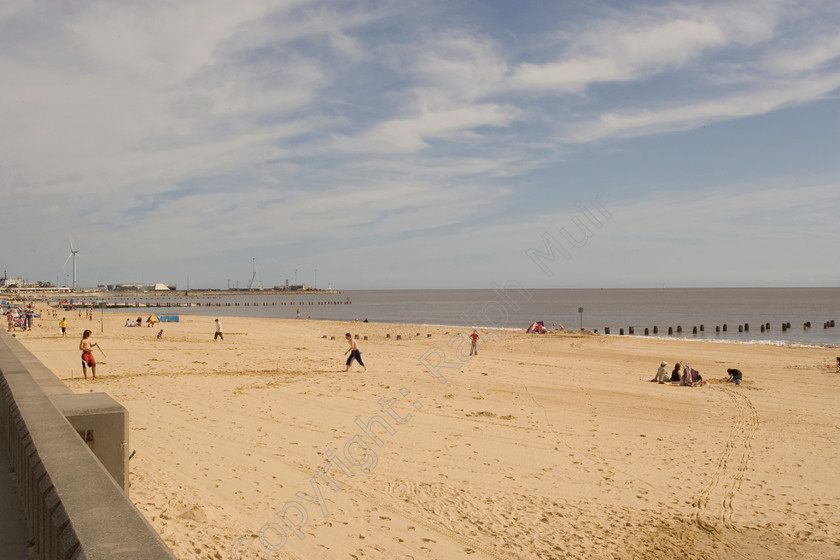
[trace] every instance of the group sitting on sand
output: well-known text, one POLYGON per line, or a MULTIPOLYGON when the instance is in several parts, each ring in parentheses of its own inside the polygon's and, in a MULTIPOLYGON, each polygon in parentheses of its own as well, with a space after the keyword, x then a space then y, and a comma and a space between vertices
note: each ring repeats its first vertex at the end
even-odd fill
MULTIPOLYGON (((698 370, 692 368, 687 361, 684 365, 680 362, 675 363, 674 367, 669 376, 667 369, 668 363, 662 360, 654 378, 649 380, 652 382, 657 382, 661 384, 668 382, 682 386, 701 386, 706 384, 698 370)), ((740 385, 744 374, 738 369, 730 368, 726 370, 729 376, 728 381, 733 382, 737 385, 740 385)))
POLYGON ((692 368, 687 361, 684 366, 681 362, 677 362, 669 376, 667 369, 668 363, 662 360, 654 378, 649 381, 665 384, 666 382, 677 383, 681 386, 700 386, 706 383, 702 378, 698 370, 692 368), (682 369, 682 375, 680 372, 682 369))

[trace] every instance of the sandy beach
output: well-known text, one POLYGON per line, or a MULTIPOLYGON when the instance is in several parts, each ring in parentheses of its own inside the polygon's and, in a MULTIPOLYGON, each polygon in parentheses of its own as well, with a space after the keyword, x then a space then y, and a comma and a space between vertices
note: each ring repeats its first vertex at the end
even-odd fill
POLYGON ((577 334, 540 335, 495 331, 482 332, 478 356, 469 357, 466 328, 222 317, 224 340, 213 340, 213 317, 181 315, 180 322, 146 327, 123 327, 127 314, 105 314, 103 333, 98 312, 93 321, 69 315, 68 337, 60 337, 57 319, 42 319, 31 332, 17 332, 17 338, 76 392, 105 391, 129 409, 131 428, 131 498, 180 558, 419 559, 674 559, 840 558, 840 377, 835 366, 838 349, 811 348, 577 334), (661 362, 689 361, 710 384, 696 389, 648 382, 661 362), (78 341, 88 327, 107 355, 97 354, 97 380, 81 380, 78 341), (356 364, 344 373, 345 331, 358 335, 367 374, 356 364), (745 372, 741 387, 726 383, 728 366, 745 372))

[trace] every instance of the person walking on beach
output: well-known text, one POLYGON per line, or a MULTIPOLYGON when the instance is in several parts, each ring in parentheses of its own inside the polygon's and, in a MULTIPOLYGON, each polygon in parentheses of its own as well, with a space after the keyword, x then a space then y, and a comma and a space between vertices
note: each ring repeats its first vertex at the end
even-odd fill
POLYGON ((96 379, 95 371, 96 367, 95 359, 92 352, 92 348, 99 345, 91 340, 92 331, 88 329, 84 331, 79 347, 82 352, 81 358, 82 362, 82 369, 84 378, 87 379, 87 367, 90 367, 93 379, 96 379))
POLYGON ((349 356, 346 362, 346 367, 345 372, 348 372, 353 360, 357 360, 359 364, 363 367, 365 373, 366 371, 366 367, 362 360, 360 351, 357 342, 352 337, 351 333, 346 333, 345 337, 351 347, 345 352, 346 356, 349 352, 349 356))
POLYGON ((219 319, 215 319, 215 328, 214 341, 218 338, 224 339, 222 329, 222 325, 219 319))
POLYGON ((63 317, 61 321, 59 323, 60 330, 62 334, 62 337, 66 337, 66 333, 67 325, 66 317, 63 317))
POLYGON ((474 328, 473 331, 469 338, 470 338, 471 342, 470 352, 470 356, 478 354, 477 347, 477 343, 479 339, 479 336, 474 328))

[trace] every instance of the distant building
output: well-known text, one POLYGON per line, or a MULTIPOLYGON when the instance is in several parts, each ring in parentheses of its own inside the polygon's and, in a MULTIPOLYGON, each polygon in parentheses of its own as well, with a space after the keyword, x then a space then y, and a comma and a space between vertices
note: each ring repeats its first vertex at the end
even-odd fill
POLYGON ((0 291, 8 293, 25 293, 32 294, 55 293, 69 292, 71 290, 66 287, 57 287, 48 282, 28 282, 19 278, 18 279, 4 278, 0 284, 0 291))
POLYGON ((108 287, 111 291, 122 292, 136 292, 149 291, 152 286, 145 284, 116 284, 108 287))
POLYGON ((123 292, 154 292, 175 291, 177 287, 176 285, 167 285, 162 283, 150 284, 145 284, 139 283, 137 284, 121 284, 107 285, 108 291, 123 292))
POLYGON ((273 289, 275 291, 305 291, 311 288, 304 285, 291 285, 287 284, 283 286, 274 286, 273 289))

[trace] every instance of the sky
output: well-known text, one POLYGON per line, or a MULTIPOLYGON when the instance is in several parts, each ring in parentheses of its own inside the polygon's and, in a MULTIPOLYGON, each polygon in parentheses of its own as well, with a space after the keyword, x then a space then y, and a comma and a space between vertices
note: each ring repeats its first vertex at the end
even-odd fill
POLYGON ((840 4, 836 0, 712 2, 426 1, 358 1, 54 2, 17 0, 0 4, 0 272, 27 280, 72 285, 71 242, 77 253, 77 285, 161 282, 187 288, 247 287, 255 269, 264 288, 295 282, 338 289, 487 288, 513 281, 532 288, 770 286, 840 286, 840 4))

